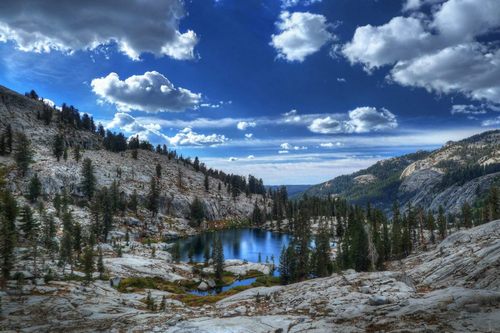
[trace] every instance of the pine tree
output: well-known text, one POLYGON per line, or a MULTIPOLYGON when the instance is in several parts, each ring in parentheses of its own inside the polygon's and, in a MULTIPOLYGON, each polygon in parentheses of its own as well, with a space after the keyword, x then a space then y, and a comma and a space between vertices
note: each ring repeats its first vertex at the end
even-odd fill
MULTIPOLYGON (((0 251, 1 259, 2 281, 2 286, 5 286, 6 281, 10 279, 10 273, 14 265, 14 252, 16 241, 16 232, 14 223, 12 223, 6 215, 4 211, 3 214, 0 214, 0 251)), ((5 199, 4 202, 5 205, 5 199)))
POLYGON ((204 265, 207 266, 210 259, 210 247, 208 243, 209 242, 205 242, 204 249, 204 265))
POLYGON ((73 249, 77 256, 77 259, 80 259, 80 255, 82 251, 82 231, 81 224, 78 222, 74 222, 72 226, 73 240, 73 249))
POLYGON ((65 147, 63 153, 63 157, 64 161, 67 161, 68 157, 68 149, 69 148, 65 147))
POLYGON ((402 241, 401 234, 400 215, 399 206, 396 201, 393 205, 392 231, 392 240, 391 251, 393 259, 400 259, 402 255, 402 241))
POLYGON ((204 208, 203 204, 200 199, 197 198, 199 197, 195 197, 191 205, 191 216, 190 225, 193 227, 199 227, 204 217, 204 208))
POLYGON ((74 160, 78 163, 81 158, 81 154, 80 147, 79 145, 76 145, 73 150, 73 156, 74 160))
POLYGON ((198 157, 195 157, 193 164, 193 166, 196 172, 198 172, 200 169, 200 165, 198 157))
POLYGON ((207 192, 209 192, 209 179, 208 174, 205 174, 204 181, 204 185, 206 193, 207 192))
POLYGON ((382 256, 384 261, 385 261, 389 260, 390 256, 391 248, 391 242, 388 229, 387 218, 384 216, 382 216, 382 237, 383 249, 382 256))
POLYGON ((7 154, 6 140, 5 135, 6 134, 0 134, 0 156, 3 156, 7 154))
POLYGON ((54 218, 51 214, 46 214, 45 211, 42 215, 42 231, 43 235, 42 238, 42 242, 44 246, 52 258, 53 253, 57 250, 57 244, 55 240, 56 232, 56 227, 55 223, 54 218))
POLYGON ((255 201, 251 219, 252 220, 252 224, 258 226, 262 225, 264 222, 264 218, 262 213, 258 205, 257 204, 255 201))
POLYGON ((62 134, 57 134, 54 139, 53 141, 53 145, 52 150, 53 150, 53 154, 56 158, 59 163, 60 159, 63 155, 65 149, 65 145, 64 138, 62 134))
POLYGON ((175 263, 179 263, 181 254, 180 251, 180 244, 178 241, 174 243, 171 249, 171 253, 172 259, 175 263))
POLYGON ((92 280, 92 275, 94 271, 94 253, 92 247, 89 245, 87 245, 84 250, 83 261, 83 269, 85 274, 85 278, 87 282, 91 282, 92 280))
POLYGON ((468 228, 467 229, 472 227, 472 211, 470 205, 466 202, 465 202, 462 207, 462 224, 464 228, 468 228))
POLYGON ((427 228, 430 232, 430 240, 432 244, 435 244, 435 236, 434 232, 435 228, 435 222, 434 217, 431 211, 429 211, 427 217, 427 228))
POLYGON ((5 137, 6 148, 6 152, 10 154, 13 150, 13 133, 12 128, 10 124, 8 124, 6 128, 5 137))
POLYGON ((35 174, 31 179, 29 185, 29 189, 28 198, 32 203, 36 202, 41 193, 41 189, 42 185, 39 179, 37 174, 35 172, 35 174))
POLYGON ((138 198, 137 191, 134 189, 133 193, 130 196, 128 204, 128 208, 133 212, 136 214, 137 214, 138 202, 138 198))
POLYGON ((213 253, 214 267, 215 278, 218 283, 222 283, 224 264, 224 255, 222 243, 221 239, 217 236, 214 241, 213 249, 213 253))
POLYGON ((14 156, 15 161, 18 169, 22 177, 24 177, 30 165, 33 161, 33 151, 31 147, 31 142, 24 133, 20 133, 17 135, 16 150, 14 156))
POLYGON ((439 206, 438 213, 438 220, 437 218, 438 225, 438 229, 440 237, 441 241, 442 240, 446 237, 447 231, 446 218, 444 212, 444 208, 441 206, 439 206))
POLYGON ((156 166, 156 176, 158 179, 161 178, 162 172, 162 168, 161 164, 158 163, 156 166))
POLYGON ((92 164, 92 162, 89 158, 85 158, 83 162, 82 173, 82 177, 83 177, 81 185, 82 187, 82 192, 87 196, 88 200, 91 200, 94 194, 96 185, 96 181, 94 173, 94 168, 92 164))
POLYGON ((281 284, 285 285, 296 281, 296 256, 294 248, 290 243, 287 247, 283 247, 281 252, 279 266, 280 280, 281 284))
POLYGON ((164 295, 163 294, 159 309, 162 311, 165 311, 166 309, 166 296, 164 295))
POLYGON ((35 220, 31 209, 30 206, 26 205, 22 207, 20 214, 21 219, 20 220, 21 225, 21 229, 23 232, 25 238, 27 239, 31 239, 36 231, 37 226, 37 222, 35 220))
POLYGON ((487 204, 488 210, 487 214, 489 221, 500 219, 500 196, 498 192, 498 188, 496 186, 492 186, 490 189, 487 200, 487 204))
POLYGON ((73 228, 73 220, 70 212, 65 212, 62 217, 63 223, 63 235, 61 240, 60 253, 60 261, 63 266, 63 274, 66 263, 71 265, 71 274, 73 271, 73 238, 72 234, 73 228))
POLYGON ((98 254, 97 269, 97 270, 99 273, 99 279, 101 280, 104 278, 105 268, 103 260, 103 255, 102 250, 99 246, 98 254))
POLYGON ((151 213, 152 217, 156 216, 157 212, 158 214, 158 209, 159 191, 155 177, 151 177, 150 183, 150 187, 149 192, 147 196, 147 207, 146 207, 151 213))
POLYGON ((330 257, 330 236, 328 230, 324 225, 318 231, 315 241, 316 246, 314 250, 314 275, 318 277, 324 277, 328 276, 332 273, 333 269, 332 263, 330 257))

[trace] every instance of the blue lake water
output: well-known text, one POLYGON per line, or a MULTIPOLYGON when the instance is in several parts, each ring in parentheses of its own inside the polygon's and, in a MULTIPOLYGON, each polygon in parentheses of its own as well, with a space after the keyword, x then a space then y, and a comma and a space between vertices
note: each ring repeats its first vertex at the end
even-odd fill
POLYGON ((246 260, 250 262, 258 262, 259 254, 262 262, 266 262, 266 257, 270 263, 274 257, 274 263, 278 265, 282 247, 287 246, 291 239, 291 235, 277 233, 269 231, 253 228, 244 228, 240 229, 229 229, 205 233, 185 238, 179 240, 181 256, 181 261, 188 261, 190 248, 193 254, 193 262, 204 262, 204 252, 206 245, 211 249, 215 237, 220 237, 222 242, 225 259, 235 259, 246 260))
MULTIPOLYGON (((233 259, 246 260, 250 262, 258 262, 260 257, 261 262, 274 262, 277 266, 279 263, 279 259, 283 246, 287 246, 291 240, 291 236, 287 234, 282 234, 254 228, 244 228, 240 229, 229 229, 204 233, 179 240, 181 261, 188 261, 190 251, 192 255, 193 262, 204 262, 205 247, 208 247, 211 253, 213 243, 216 236, 221 238, 225 259, 233 259)), ((201 296, 215 294, 231 289, 238 286, 244 286, 249 285, 255 282, 256 278, 249 278, 236 281, 230 285, 206 291, 192 290, 189 293, 201 296)), ((276 268, 273 274, 278 277, 279 273, 276 268)))

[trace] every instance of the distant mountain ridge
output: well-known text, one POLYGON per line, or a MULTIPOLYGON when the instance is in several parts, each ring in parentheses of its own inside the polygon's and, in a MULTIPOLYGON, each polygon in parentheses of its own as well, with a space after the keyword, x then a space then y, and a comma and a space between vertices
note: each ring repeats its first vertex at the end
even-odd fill
POLYGON ((387 211, 396 199, 402 205, 409 203, 413 205, 421 205, 435 211, 442 205, 449 213, 458 213, 465 202, 472 204, 482 197, 492 184, 500 182, 500 130, 489 131, 455 142, 449 142, 442 147, 431 152, 421 151, 380 161, 369 167, 349 175, 342 175, 323 183, 312 186, 300 195, 317 196, 324 197, 332 195, 344 197, 352 203, 364 205, 369 202, 374 205, 387 211))

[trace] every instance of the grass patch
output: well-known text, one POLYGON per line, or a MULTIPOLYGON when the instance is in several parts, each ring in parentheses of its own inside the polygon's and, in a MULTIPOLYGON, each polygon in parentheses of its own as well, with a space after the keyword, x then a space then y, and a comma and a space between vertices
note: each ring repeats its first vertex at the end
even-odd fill
POLYGON ((183 294, 186 292, 186 288, 192 288, 194 282, 185 280, 178 282, 174 282, 166 281, 160 278, 156 277, 129 277, 121 280, 117 288, 118 292, 126 293, 138 291, 141 291, 145 289, 155 289, 177 294, 183 294))
POLYGON ((226 291, 220 293, 216 295, 210 295, 202 296, 190 294, 175 295, 171 298, 182 302, 187 305, 193 307, 197 307, 209 304, 213 304, 225 298, 239 293, 246 290, 257 287, 269 287, 279 285, 280 281, 278 277, 274 277, 266 275, 261 276, 257 277, 256 281, 250 285, 244 286, 237 286, 226 291))
POLYGON ((264 275, 261 271, 255 270, 249 270, 244 276, 240 277, 240 279, 244 279, 253 278, 259 277, 264 275))

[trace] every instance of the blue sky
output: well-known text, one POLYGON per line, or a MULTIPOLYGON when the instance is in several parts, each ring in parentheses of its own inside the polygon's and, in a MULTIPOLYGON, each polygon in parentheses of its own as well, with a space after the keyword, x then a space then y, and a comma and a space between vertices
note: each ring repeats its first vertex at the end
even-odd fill
POLYGON ((266 184, 313 184, 368 166, 378 160, 421 149, 434 149, 449 140, 455 140, 500 126, 500 94, 500 3, 496 0, 413 0, 395 1, 309 0, 187 1, 171 0, 118 2, 110 0, 81 3, 66 1, 5 0, 0 5, 0 84, 21 92, 33 89, 57 105, 67 102, 92 115, 110 129, 146 138, 155 143, 163 143, 187 156, 198 156, 210 166, 240 174, 250 173, 263 178, 266 184))

